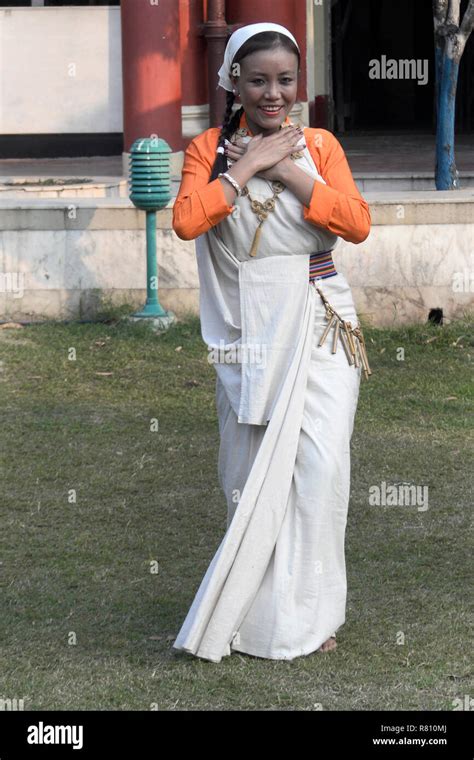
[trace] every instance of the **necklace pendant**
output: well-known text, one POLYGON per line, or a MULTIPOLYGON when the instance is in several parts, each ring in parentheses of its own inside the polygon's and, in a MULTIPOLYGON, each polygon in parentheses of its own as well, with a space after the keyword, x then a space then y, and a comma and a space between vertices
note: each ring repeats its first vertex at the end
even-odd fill
POLYGON ((262 225, 263 219, 259 224, 257 228, 249 255, 252 257, 256 256, 260 238, 262 229, 262 225))

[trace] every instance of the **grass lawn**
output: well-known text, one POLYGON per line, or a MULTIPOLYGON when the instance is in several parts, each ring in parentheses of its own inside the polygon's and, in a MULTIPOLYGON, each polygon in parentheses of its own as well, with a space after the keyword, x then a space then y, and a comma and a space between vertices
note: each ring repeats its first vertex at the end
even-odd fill
POLYGON ((284 661, 263 660, 235 653, 216 664, 170 649, 199 584, 225 532, 226 508, 217 480, 218 432, 214 398, 215 376, 194 317, 157 336, 144 325, 130 325, 119 320, 93 324, 49 324, 0 329, 1 468, 2 672, 1 698, 25 699, 25 709, 225 710, 229 709, 366 710, 452 710, 454 699, 473 693, 469 647, 469 605, 472 583, 468 554, 473 470, 472 409, 473 321, 390 330, 364 329, 374 376, 362 381, 352 445, 352 486, 346 540, 348 595, 346 624, 339 630, 337 651, 284 661), (423 512, 415 506, 370 506, 369 487, 389 483, 405 482, 429 486, 429 508, 423 512), (399 347, 405 349, 404 361, 396 357, 399 347))

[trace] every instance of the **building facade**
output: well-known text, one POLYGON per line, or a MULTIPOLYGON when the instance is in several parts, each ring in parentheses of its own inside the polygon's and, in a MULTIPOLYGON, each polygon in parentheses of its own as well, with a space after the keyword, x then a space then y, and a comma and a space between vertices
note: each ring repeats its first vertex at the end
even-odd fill
MULTIPOLYGON (((217 98, 224 109, 224 92, 217 88, 217 69, 215 53, 216 23, 208 20, 218 10, 219 24, 229 33, 239 26, 266 20, 284 24, 297 38, 303 55, 295 115, 308 125, 325 127, 339 134, 362 131, 435 131, 432 0, 399 0, 396 4, 379 0, 284 0, 236 0, 123 0, 119 3, 106 0, 19 0, 0 4, 0 157, 120 155, 137 137, 159 133, 175 151, 183 151, 192 137, 220 121, 211 118, 209 104, 217 98), (424 67, 424 76, 370 77, 372 61, 401 60, 424 67)), ((474 46, 468 42, 460 67, 456 119, 457 131, 471 133, 474 129, 474 46)), ((461 0, 461 14, 466 10, 468 0, 461 0)), ((222 52, 226 44, 221 35, 222 52)))

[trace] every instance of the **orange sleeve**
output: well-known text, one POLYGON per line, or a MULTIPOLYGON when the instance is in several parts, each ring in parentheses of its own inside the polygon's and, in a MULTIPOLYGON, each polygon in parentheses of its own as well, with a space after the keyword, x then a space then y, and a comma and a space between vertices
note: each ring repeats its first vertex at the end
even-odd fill
POLYGON ((191 240, 204 233, 231 213, 235 206, 229 206, 224 192, 221 180, 217 178, 209 183, 209 179, 216 156, 216 149, 220 130, 212 127, 192 140, 186 149, 184 158, 181 183, 173 208, 173 220, 172 225, 175 232, 180 239, 191 240))
POLYGON ((355 183, 343 149, 336 137, 329 130, 309 128, 305 130, 306 143, 320 174, 327 184, 315 180, 309 207, 303 206, 304 219, 318 226, 325 228, 349 242, 360 243, 366 239, 370 231, 371 217, 368 204, 361 195, 355 183))

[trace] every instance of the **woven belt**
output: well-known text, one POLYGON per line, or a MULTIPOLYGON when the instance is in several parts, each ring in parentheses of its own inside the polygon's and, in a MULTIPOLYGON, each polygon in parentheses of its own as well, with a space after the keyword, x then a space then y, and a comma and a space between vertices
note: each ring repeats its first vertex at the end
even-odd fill
POLYGON ((319 279, 324 279, 333 276, 337 274, 332 257, 332 250, 324 252, 315 252, 310 254, 309 263, 309 278, 310 282, 319 279))

